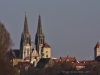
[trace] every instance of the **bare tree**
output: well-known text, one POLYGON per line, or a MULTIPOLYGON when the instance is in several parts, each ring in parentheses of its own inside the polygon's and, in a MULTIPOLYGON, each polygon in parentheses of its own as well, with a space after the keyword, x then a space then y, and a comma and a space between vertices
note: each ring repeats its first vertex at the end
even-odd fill
POLYGON ((8 52, 12 45, 12 43, 9 32, 7 31, 4 25, 4 23, 3 25, 0 21, 0 75, 9 75, 13 74, 13 67, 10 62, 8 54, 8 52))

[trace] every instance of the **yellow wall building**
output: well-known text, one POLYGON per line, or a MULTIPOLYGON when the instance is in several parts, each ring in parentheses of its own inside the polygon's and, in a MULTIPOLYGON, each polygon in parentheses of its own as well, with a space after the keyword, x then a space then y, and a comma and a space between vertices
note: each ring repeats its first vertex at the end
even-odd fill
POLYGON ((42 53, 41 51, 42 57, 43 58, 51 58, 51 47, 46 43, 45 43, 42 48, 42 53))

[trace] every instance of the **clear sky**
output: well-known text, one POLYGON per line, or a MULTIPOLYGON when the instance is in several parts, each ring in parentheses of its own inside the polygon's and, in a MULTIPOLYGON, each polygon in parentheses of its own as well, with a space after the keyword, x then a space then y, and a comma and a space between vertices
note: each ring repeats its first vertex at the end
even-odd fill
POLYGON ((35 39, 35 34, 37 29, 38 19, 39 12, 40 12, 42 20, 42 24, 43 30, 44 33, 46 38, 46 42, 51 46, 52 50, 52 56, 55 57, 59 58, 61 56, 67 56, 69 52, 70 57, 71 56, 75 56, 77 59, 82 60, 90 59, 90 55, 93 60, 94 56, 94 47, 99 40, 97 39, 100 39, 100 0, 0 0, 0 21, 5 24, 5 26, 10 33, 11 35, 12 40, 14 44, 13 48, 18 49, 19 49, 20 45, 21 34, 23 30, 24 26, 25 11, 28 15, 28 22, 29 28, 31 35, 33 43, 35 39))

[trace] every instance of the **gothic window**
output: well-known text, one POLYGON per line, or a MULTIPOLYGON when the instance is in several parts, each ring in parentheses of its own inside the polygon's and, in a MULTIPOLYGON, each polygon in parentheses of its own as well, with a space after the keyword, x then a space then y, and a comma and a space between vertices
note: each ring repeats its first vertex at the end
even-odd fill
POLYGON ((29 43, 29 39, 27 37, 27 43, 29 43))
POLYGON ((29 55, 29 47, 27 50, 27 55, 29 55))
POLYGON ((42 38, 41 40, 41 45, 42 43, 42 38))

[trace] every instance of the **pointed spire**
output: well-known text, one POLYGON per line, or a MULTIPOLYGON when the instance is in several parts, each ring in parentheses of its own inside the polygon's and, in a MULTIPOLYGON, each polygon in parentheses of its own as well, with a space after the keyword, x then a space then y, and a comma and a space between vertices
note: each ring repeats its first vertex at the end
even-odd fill
POLYGON ((27 16, 27 12, 25 12, 25 16, 24 27, 24 33, 28 34, 29 33, 28 26, 27 16))
POLYGON ((37 33, 40 34, 42 33, 42 25, 41 20, 40 11, 39 13, 38 24, 37 33))

